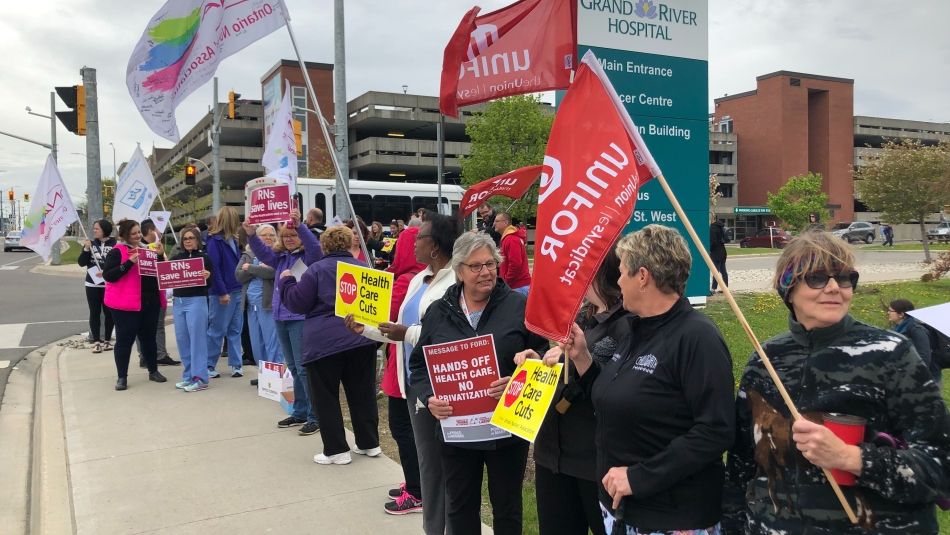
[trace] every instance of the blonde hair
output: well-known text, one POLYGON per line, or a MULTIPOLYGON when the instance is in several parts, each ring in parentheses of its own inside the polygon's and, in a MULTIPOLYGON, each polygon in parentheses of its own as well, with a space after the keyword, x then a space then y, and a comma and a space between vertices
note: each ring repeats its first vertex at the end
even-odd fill
POLYGON ((785 301, 791 289, 808 273, 823 271, 830 274, 852 271, 855 265, 855 259, 850 246, 843 240, 827 232, 815 230, 805 232, 794 238, 786 245, 776 264, 776 270, 772 282, 774 287, 785 301))
MULTIPOLYGON (((310 232, 310 230, 305 227, 290 227, 282 224, 277 232, 277 238, 273 247, 274 251, 279 253, 290 251, 283 245, 283 237, 288 236, 292 233, 299 239, 299 234, 301 228, 305 231, 310 232)), ((301 239, 301 243, 298 249, 305 249, 301 239)))
POLYGON ((236 210, 229 206, 224 206, 218 212, 209 230, 209 234, 222 234, 224 239, 237 239, 239 229, 241 225, 239 216, 236 210))
POLYGON ((323 249, 324 253, 330 253, 344 251, 348 251, 352 248, 355 235, 351 228, 344 226, 336 226, 328 229, 320 235, 320 242, 323 249))
POLYGON ((621 262, 621 268, 626 270, 631 277, 642 267, 650 273, 660 291, 667 294, 673 293, 683 295, 691 267, 691 255, 684 239, 675 229, 660 225, 652 224, 625 236, 617 243, 616 250, 621 262))

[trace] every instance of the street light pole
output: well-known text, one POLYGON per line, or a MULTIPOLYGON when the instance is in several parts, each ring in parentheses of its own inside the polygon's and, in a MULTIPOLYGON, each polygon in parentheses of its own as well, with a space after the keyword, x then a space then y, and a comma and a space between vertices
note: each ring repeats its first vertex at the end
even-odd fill
MULTIPOLYGON (((56 129, 55 100, 55 92, 50 92, 50 115, 46 115, 34 112, 27 105, 26 110, 28 114, 49 119, 51 126, 51 142, 48 148, 50 149, 52 157, 55 163, 58 158, 57 150, 56 129)), ((58 244, 52 247, 50 265, 60 265, 61 262, 58 244)))
POLYGON ((112 147, 113 155, 113 171, 114 169, 113 179, 116 183, 117 181, 117 176, 116 155, 116 150, 113 142, 108 143, 112 147))

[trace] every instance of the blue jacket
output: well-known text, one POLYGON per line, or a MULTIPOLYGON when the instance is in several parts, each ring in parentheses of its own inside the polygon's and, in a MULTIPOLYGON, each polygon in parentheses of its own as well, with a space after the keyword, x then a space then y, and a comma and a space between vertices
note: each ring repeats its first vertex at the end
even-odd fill
POLYGON ((242 289, 242 285, 236 278, 234 272, 239 261, 241 252, 236 240, 234 240, 234 249, 224 240, 221 234, 209 235, 206 247, 206 252, 210 260, 212 276, 209 282, 208 295, 220 296, 242 289))
MULTIPOLYGON (((275 269, 275 277, 279 278, 282 271, 291 269, 296 262, 301 259, 305 265, 310 266, 324 256, 321 246, 315 235, 303 226, 298 234, 303 247, 295 251, 278 253, 263 243, 256 235, 250 236, 248 242, 256 257, 263 263, 275 269)), ((274 291, 272 298, 272 309, 275 320, 284 321, 301 320, 305 319, 304 315, 293 312, 283 305, 280 292, 274 291)))
POLYGON ((365 266, 363 262, 356 259, 347 251, 331 253, 310 266, 299 282, 292 277, 281 278, 278 283, 279 292, 284 306, 296 313, 305 314, 306 318, 303 331, 303 350, 302 363, 306 364, 328 356, 358 347, 376 344, 372 340, 353 333, 345 326, 343 318, 335 317, 336 268, 338 261, 365 266))

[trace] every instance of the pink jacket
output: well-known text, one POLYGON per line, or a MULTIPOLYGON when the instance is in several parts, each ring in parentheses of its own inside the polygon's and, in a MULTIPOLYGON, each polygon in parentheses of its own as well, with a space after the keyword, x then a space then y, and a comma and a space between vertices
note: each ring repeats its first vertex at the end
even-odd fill
MULTIPOLYGON (((141 311, 141 276, 136 262, 116 283, 106 281, 104 301, 105 305, 112 309, 127 311, 141 311)), ((125 263, 130 257, 128 244, 120 243, 115 246, 121 253, 121 262, 125 263)))

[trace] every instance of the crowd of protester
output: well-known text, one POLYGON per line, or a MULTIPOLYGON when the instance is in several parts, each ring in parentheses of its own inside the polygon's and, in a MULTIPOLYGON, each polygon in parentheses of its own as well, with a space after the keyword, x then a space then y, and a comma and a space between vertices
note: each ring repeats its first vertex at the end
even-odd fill
POLYGON ((377 358, 386 361, 381 384, 391 433, 398 449, 405 481, 381 499, 386 514, 421 513, 426 535, 480 534, 484 473, 495 534, 521 534, 524 524, 522 486, 531 447, 518 436, 463 442, 445 442, 438 422, 454 414, 451 401, 435 396, 422 347, 491 334, 501 377, 490 385, 490 396, 499 399, 517 366, 534 357, 547 365, 567 363, 568 382, 558 386, 533 448, 539 531, 544 535, 605 534, 938 533, 935 506, 950 494, 950 419, 940 391, 940 367, 931 362, 927 331, 909 315, 913 303, 895 299, 887 310, 892 332, 855 321, 849 310, 859 277, 849 245, 819 229, 808 230, 788 243, 777 263, 772 285, 788 309, 788 330, 762 343, 765 355, 751 354, 737 386, 732 378, 733 358, 717 326, 684 297, 693 262, 683 236, 669 227, 651 224, 618 240, 596 272, 566 343, 555 344, 527 330, 524 319, 528 292, 545 290, 531 283, 525 228, 508 213, 486 205, 479 208, 480 223, 468 233, 457 218, 425 211, 384 224, 355 219, 328 225, 319 209, 280 225, 242 225, 232 207, 219 210, 205 233, 194 224, 180 231, 180 245, 168 255, 152 222, 118 221, 97 221, 78 262, 89 270, 85 279, 93 352, 113 351, 117 375, 116 390, 126 390, 132 345, 137 341, 148 381, 166 382, 157 366, 178 364, 164 349, 165 310, 171 304, 182 374, 175 386, 187 393, 208 389, 224 352, 233 378, 244 377, 241 331, 247 330, 253 361, 283 362, 293 377, 294 404, 279 428, 299 427, 299 435, 321 434, 322 447, 312 458, 319 465, 347 465, 357 456, 381 455, 377 393, 377 358), (390 320, 375 327, 335 315, 337 268, 341 264, 387 268, 394 277, 390 320), (204 259, 206 285, 160 292, 155 278, 139 273, 140 249, 148 246, 160 259, 204 259), (831 470, 859 519, 851 523, 825 476, 831 470), (857 439, 845 441, 826 424, 845 421, 862 429, 857 439), (356 444, 347 443, 339 388, 343 389, 356 444), (769 373, 772 366, 802 417, 796 419, 769 373))

